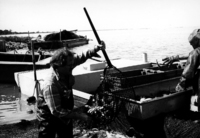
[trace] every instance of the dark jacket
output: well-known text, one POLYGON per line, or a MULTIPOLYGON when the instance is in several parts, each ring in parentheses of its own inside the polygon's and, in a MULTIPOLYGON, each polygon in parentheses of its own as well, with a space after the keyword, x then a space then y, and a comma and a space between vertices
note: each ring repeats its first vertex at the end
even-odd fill
POLYGON ((186 65, 182 73, 182 74, 179 84, 181 87, 185 89, 186 88, 192 84, 190 83, 192 83, 196 73, 197 73, 197 70, 200 64, 200 47, 199 47, 195 49, 189 53, 189 56, 187 60, 186 65))

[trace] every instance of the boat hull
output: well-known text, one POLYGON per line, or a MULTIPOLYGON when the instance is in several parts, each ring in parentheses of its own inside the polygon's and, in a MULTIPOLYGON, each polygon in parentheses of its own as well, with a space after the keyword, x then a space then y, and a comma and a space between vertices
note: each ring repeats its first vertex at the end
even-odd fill
MULTIPOLYGON (((32 62, 32 54, 30 53, 19 53, 21 54, 17 53, 12 52, 14 53, 4 52, 0 52, 0 61, 13 62, 32 62)), ((53 56, 50 54, 40 55, 37 53, 36 52, 34 56, 35 58, 36 63, 37 61, 42 60, 44 59, 53 56)))
MULTIPOLYGON (((33 70, 33 63, 31 62, 6 62, 0 61, 0 83, 15 83, 15 79, 14 74, 16 72, 25 71, 29 71, 33 70)), ((37 64, 36 62, 35 67, 37 69, 42 69, 49 68, 49 65, 47 64, 37 64)))
MULTIPOLYGON (((15 72, 26 71, 34 70, 33 69, 32 54, 16 54, 4 52, 0 52, 0 83, 13 83, 15 82, 14 75, 15 72)), ((42 61, 52 56, 50 55, 43 55, 35 54, 35 58, 36 64, 35 63, 36 69, 41 69, 48 68, 49 66, 48 61, 42 63, 42 61)))

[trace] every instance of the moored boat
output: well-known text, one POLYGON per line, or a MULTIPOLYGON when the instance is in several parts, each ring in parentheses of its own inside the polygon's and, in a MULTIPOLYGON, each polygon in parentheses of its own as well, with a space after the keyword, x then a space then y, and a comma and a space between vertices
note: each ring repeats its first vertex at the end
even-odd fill
MULTIPOLYGON (((64 30, 63 31, 56 33, 52 33, 45 36, 44 37, 43 39, 38 41, 34 41, 34 49, 39 49, 37 48, 46 49, 54 49, 52 50, 58 49, 62 47, 66 47, 70 48, 80 46, 87 44, 88 44, 89 40, 86 36, 77 35, 74 31, 70 31, 64 30)), ((31 44, 29 41, 28 46, 28 48, 31 49, 31 44)))
MULTIPOLYGON (((33 65, 32 56, 30 53, 28 54, 9 53, 6 52, 0 52, 0 82, 3 83, 13 83, 15 82, 14 75, 15 72, 24 71, 33 70, 33 65)), ((36 69, 42 69, 47 68, 49 67, 48 62, 41 62, 47 60, 52 55, 40 55, 37 53, 36 55, 35 53, 35 58, 36 64, 35 62, 36 69)))
MULTIPOLYGON (((36 50, 40 48, 44 50, 49 49, 53 50, 58 49, 63 47, 67 47, 70 48, 84 45, 88 44, 89 40, 86 38, 77 38, 75 39, 66 40, 58 41, 48 41, 34 42, 34 49, 36 50)), ((29 50, 31 49, 31 45, 29 42, 28 45, 29 50)))

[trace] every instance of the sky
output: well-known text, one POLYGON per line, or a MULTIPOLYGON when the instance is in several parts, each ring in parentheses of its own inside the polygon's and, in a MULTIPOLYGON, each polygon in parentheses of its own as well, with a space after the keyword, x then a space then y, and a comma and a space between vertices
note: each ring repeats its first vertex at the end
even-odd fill
POLYGON ((32 31, 59 31, 64 29, 68 30, 72 30, 76 29, 81 30, 90 30, 91 28, 87 18, 83 9, 85 7, 87 10, 94 25, 96 29, 124 29, 141 28, 164 27, 179 27, 196 26, 200 26, 200 14, 199 10, 200 0, 0 0, 0 30, 9 30, 21 32, 32 31))

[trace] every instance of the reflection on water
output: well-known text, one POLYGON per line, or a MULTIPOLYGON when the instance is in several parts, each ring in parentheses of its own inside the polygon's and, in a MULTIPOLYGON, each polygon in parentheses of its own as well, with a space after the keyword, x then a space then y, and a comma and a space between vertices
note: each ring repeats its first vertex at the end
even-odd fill
POLYGON ((19 111, 20 109, 19 103, 20 93, 18 88, 16 84, 5 84, 1 83, 0 86, 0 119, 5 118, 5 116, 11 113, 15 113, 19 111))
POLYGON ((18 100, 20 95, 18 94, 20 94, 19 89, 16 84, 12 83, 10 84, 6 84, 0 83, 0 103, 3 103, 10 102, 18 100))
POLYGON ((0 120, 5 119, 5 117, 11 114, 19 112, 20 107, 19 104, 19 99, 20 95, 19 90, 16 85, 17 84, 5 84, 1 83, 0 86, 0 120))
POLYGON ((4 122, 11 119, 14 120, 15 118, 19 118, 19 115, 23 112, 21 111, 26 112, 26 110, 30 108, 30 109, 33 107, 28 107, 28 104, 27 106, 26 101, 22 101, 20 100, 21 94, 17 85, 13 83, 9 84, 0 83, 0 123, 4 122))

